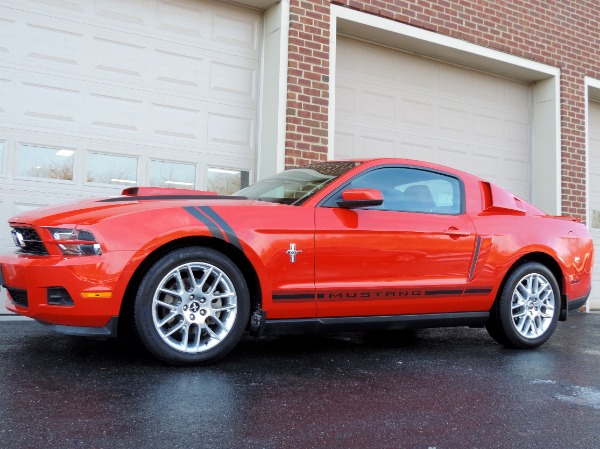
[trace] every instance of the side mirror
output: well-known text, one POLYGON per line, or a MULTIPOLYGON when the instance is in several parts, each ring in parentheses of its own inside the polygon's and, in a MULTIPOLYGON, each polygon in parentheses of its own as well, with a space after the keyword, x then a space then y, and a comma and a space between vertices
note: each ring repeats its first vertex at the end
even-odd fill
POLYGON ((338 201, 337 203, 339 207, 348 209, 365 207, 378 206, 383 204, 383 196, 381 191, 374 189, 350 189, 342 191, 342 201, 338 201))

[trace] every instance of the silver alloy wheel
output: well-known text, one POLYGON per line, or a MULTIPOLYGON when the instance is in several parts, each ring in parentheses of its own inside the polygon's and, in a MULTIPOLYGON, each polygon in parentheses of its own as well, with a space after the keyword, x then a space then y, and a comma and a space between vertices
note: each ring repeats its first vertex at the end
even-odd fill
POLYGON ((210 263, 193 262, 180 265, 169 272, 160 282, 153 297, 152 310, 153 323, 158 334, 168 345, 180 351, 192 354, 204 352, 218 345, 230 332, 235 322, 237 314, 237 295, 232 282, 225 272, 210 263))
POLYGON ((555 305, 556 303, 554 291, 548 279, 539 273, 532 273, 523 277, 517 284, 512 294, 511 309, 511 315, 513 324, 517 332, 523 337, 527 339, 533 339, 542 336, 550 326, 555 312, 555 305))

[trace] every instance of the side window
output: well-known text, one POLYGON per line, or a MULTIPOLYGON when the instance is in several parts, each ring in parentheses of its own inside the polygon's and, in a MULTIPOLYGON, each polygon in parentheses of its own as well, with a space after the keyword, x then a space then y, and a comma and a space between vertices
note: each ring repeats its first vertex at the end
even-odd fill
MULTIPOLYGON (((382 191, 384 201, 382 205, 368 209, 375 209, 410 212, 417 212, 441 214, 458 214, 462 211, 461 197, 462 199, 460 182, 454 177, 422 169, 397 167, 385 167, 370 171, 352 180, 343 190, 354 188, 370 188, 382 191)), ((336 196, 327 202, 328 206, 334 206, 341 197, 341 190, 336 196)))

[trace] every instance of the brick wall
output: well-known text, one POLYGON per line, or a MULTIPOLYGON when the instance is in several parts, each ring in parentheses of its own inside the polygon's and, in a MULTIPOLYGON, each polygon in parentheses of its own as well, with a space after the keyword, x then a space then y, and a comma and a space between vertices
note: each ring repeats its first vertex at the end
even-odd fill
MULTIPOLYGON (((585 99, 584 75, 600 79, 600 8, 596 2, 580 0, 565 1, 533 0, 524 1, 512 0, 499 1, 469 0, 366 0, 335 0, 333 3, 418 27, 556 67, 561 68, 562 194, 563 213, 585 218, 585 99)), ((329 82, 329 0, 290 0, 290 30, 287 119, 286 162, 287 166, 326 159, 327 145, 329 82)))
POLYGON ((329 67, 330 9, 328 0, 290 0, 289 57, 287 115, 286 132, 286 166, 300 165, 308 162, 327 159, 328 112, 329 96, 329 67))

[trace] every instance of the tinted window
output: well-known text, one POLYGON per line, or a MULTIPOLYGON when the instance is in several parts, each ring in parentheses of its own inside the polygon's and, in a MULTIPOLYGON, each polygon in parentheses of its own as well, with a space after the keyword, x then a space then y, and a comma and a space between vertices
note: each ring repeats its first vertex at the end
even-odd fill
MULTIPOLYGON (((420 212, 442 214, 457 214, 461 212, 461 187, 459 182, 456 178, 436 172, 411 168, 387 167, 370 171, 352 180, 343 190, 354 188, 369 188, 381 190, 384 200, 382 206, 370 207, 370 209, 378 209, 411 212, 420 212)), ((325 205, 334 207, 341 198, 341 191, 325 205)))

